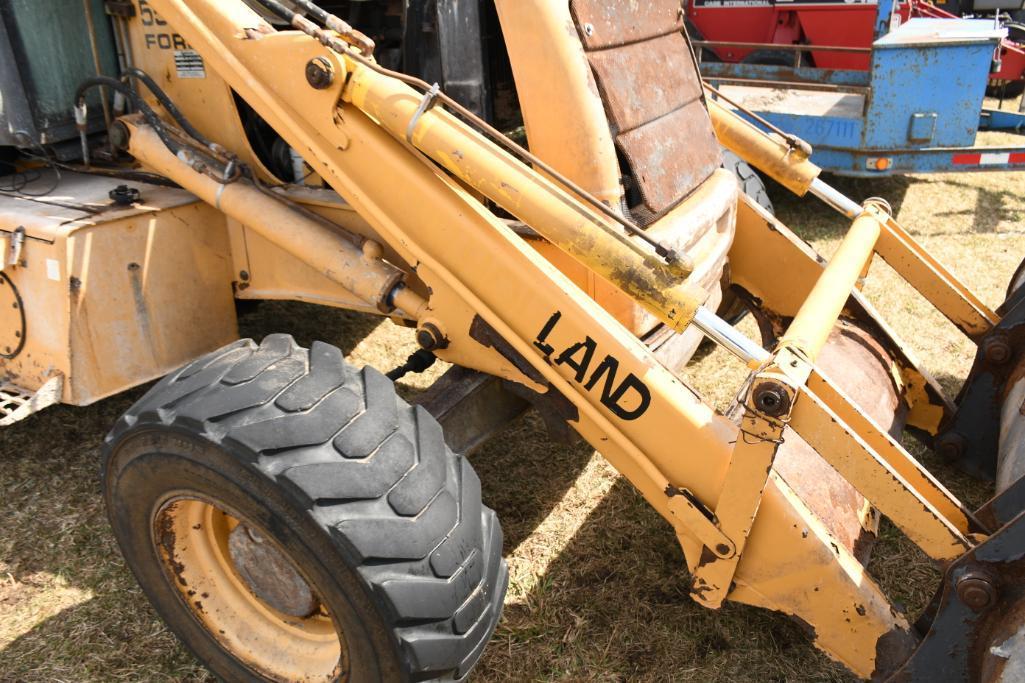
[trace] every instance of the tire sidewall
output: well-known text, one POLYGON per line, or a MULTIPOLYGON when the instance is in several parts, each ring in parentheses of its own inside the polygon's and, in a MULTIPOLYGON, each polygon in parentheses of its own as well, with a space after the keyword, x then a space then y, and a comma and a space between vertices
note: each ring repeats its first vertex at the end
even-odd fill
POLYGON ((398 644, 366 582, 351 568, 358 563, 335 532, 335 539, 307 511, 310 504, 283 481, 274 481, 255 467, 257 456, 237 447, 221 447, 181 430, 163 425, 139 426, 122 435, 107 453, 103 470, 103 484, 108 516, 126 561, 159 614, 197 658, 227 680, 267 680, 224 651, 186 604, 181 593, 171 582, 158 551, 154 531, 154 517, 162 505, 176 494, 198 494, 261 527, 295 563, 319 595, 341 628, 350 663, 350 681, 405 680, 398 644))

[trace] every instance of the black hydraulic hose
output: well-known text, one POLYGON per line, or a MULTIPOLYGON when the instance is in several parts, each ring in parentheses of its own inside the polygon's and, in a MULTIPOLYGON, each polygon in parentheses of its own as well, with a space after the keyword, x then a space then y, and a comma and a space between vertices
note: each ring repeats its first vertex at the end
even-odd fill
POLYGON ((344 36, 367 57, 373 55, 375 48, 374 41, 347 22, 337 16, 326 11, 310 0, 292 0, 296 5, 305 10, 324 26, 344 36))
POLYGON ((122 79, 133 78, 143 83, 156 98, 161 105, 186 133, 206 147, 214 150, 219 149, 199 131, 193 125, 154 80, 144 71, 131 66, 122 72, 122 79))
POLYGON ((331 16, 328 12, 309 0, 292 0, 295 5, 309 13, 318 22, 325 26, 329 26, 331 16))
POLYGON ((276 0, 257 0, 258 3, 274 14, 291 24, 295 22, 297 17, 302 18, 298 13, 276 0))
MULTIPOLYGON (((94 76, 83 81, 75 92, 76 112, 76 118, 79 118, 78 110, 82 112, 80 127, 84 135, 84 115, 86 104, 85 95, 88 90, 98 87, 108 87, 120 93, 130 100, 133 106, 140 111, 147 122, 157 133, 161 140, 172 153, 177 154, 181 146, 170 137, 163 122, 150 106, 129 87, 123 82, 113 78, 102 76, 94 76)), ((86 164, 88 167, 88 157, 86 156, 86 164)))

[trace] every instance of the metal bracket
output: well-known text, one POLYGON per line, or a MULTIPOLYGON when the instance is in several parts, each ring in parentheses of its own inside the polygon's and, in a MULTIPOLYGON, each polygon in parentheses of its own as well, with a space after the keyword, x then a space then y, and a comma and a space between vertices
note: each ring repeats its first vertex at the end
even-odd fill
POLYGON ((1001 319, 992 329, 980 339, 974 363, 957 399, 957 411, 936 436, 936 451, 941 457, 971 475, 990 480, 996 477, 999 439, 1001 398, 1008 382, 1021 362, 1022 354, 1025 349, 1025 286, 1010 294, 1000 309, 1001 319))
MULTIPOLYGON (((776 454, 783 441, 783 433, 796 400, 797 389, 772 366, 754 375, 747 389, 740 429, 714 514, 723 532, 733 539, 737 549, 733 556, 703 557, 695 569, 690 594, 694 599, 708 607, 717 608, 726 600, 743 550, 754 523, 776 454)), ((790 354, 789 350, 783 349, 779 354, 790 354)))
POLYGON ((6 265, 13 267, 19 265, 26 234, 24 226, 18 226, 11 235, 6 261, 6 265))
POLYGON ((434 104, 440 91, 440 87, 438 83, 434 83, 431 87, 425 94, 412 118, 409 121, 406 132, 406 140, 411 146, 413 143, 413 133, 419 120, 434 104))
POLYGON ((1003 517, 997 518, 1003 525, 986 540, 960 557, 946 568, 940 592, 926 611, 918 626, 921 632, 926 634, 916 650, 887 681, 918 680, 1019 680, 1025 664, 1025 655, 1021 646, 1025 631, 1021 626, 1021 616, 1025 601, 1025 563, 1021 551, 1025 537, 1025 513, 1021 512, 1023 486, 1013 485, 988 503, 976 513, 986 518, 986 510, 1018 511, 1005 522, 1003 517))
POLYGON ((737 554, 736 545, 720 529, 714 516, 688 489, 671 486, 667 486, 665 493, 669 497, 668 508, 671 514, 680 521, 685 530, 691 534, 710 550, 716 557, 729 558, 737 554))

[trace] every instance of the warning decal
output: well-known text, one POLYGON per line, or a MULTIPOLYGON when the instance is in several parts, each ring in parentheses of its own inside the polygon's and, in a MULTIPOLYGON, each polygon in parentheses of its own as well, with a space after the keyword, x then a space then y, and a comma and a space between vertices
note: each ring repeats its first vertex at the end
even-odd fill
POLYGON ((199 53, 194 50, 187 49, 183 50, 175 50, 174 53, 175 64, 178 78, 183 79, 187 79, 206 78, 205 66, 202 58, 199 53))

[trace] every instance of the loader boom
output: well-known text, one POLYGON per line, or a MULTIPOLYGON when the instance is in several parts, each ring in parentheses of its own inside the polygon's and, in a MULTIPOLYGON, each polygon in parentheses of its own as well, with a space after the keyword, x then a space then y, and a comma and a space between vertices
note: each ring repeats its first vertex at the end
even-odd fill
MULTIPOLYGON (((742 199, 734 251, 773 238, 802 272, 817 271, 817 282, 803 290, 783 273, 774 286, 801 302, 777 347, 767 352, 704 310, 704 292, 688 279, 686 253, 675 265, 582 199, 532 168, 402 79, 383 69, 337 34, 274 31, 241 1, 152 0, 148 3, 355 210, 426 285, 427 297, 412 297, 398 279, 360 289, 355 283, 389 269, 377 247, 354 251, 341 236, 325 235, 322 246, 250 216, 238 215, 280 241, 292 254, 326 272, 346 271, 345 284, 372 305, 410 320, 444 340, 435 353, 445 360, 513 380, 562 403, 567 421, 612 463, 674 527, 695 578, 694 598, 715 607, 727 598, 788 612, 812 627, 817 645, 862 677, 888 675, 910 658, 920 639, 848 549, 835 542, 830 530, 771 467, 777 448, 791 434, 798 434, 931 557, 945 563, 979 549, 989 530, 818 368, 815 360, 840 315, 860 308, 853 290, 877 250, 969 334, 980 335, 997 319, 941 268, 878 205, 861 206, 842 245, 828 265, 816 264, 783 227, 742 199), (494 215, 479 196, 492 201, 639 303, 678 333, 694 323, 742 357, 753 371, 740 400, 747 410, 740 426, 717 412, 655 358, 650 350, 494 215), (306 78, 312 68, 321 70, 317 82, 306 78)), ((145 121, 125 121, 125 148, 138 160, 231 214, 232 185, 218 186, 184 159, 169 152, 145 121)), ((935 415, 943 406, 927 377, 909 363, 900 368, 919 389, 917 413, 935 415)), ((715 106, 716 129, 741 140, 752 135, 741 120, 715 106)), ((659 221, 686 220, 686 202, 659 221)))

